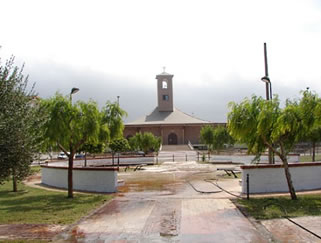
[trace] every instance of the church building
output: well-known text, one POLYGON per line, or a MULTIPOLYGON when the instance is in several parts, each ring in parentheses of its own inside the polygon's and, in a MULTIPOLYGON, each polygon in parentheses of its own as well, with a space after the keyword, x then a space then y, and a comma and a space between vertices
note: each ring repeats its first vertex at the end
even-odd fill
POLYGON ((219 125, 225 125, 225 123, 214 123, 200 119, 185 113, 174 107, 173 92, 173 75, 164 72, 156 76, 157 86, 158 106, 149 114, 134 121, 125 124, 124 135, 127 139, 139 132, 143 133, 146 132, 150 132, 157 136, 162 138, 163 145, 179 145, 191 143, 192 144, 200 144, 200 131, 203 126, 208 125, 216 126, 219 125))

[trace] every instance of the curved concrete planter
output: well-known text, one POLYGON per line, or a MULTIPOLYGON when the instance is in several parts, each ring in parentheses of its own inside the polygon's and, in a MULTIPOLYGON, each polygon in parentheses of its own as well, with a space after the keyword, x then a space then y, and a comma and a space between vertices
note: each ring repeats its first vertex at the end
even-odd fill
MULTIPOLYGON (((94 192, 107 192, 109 193, 117 191, 117 176, 118 168, 83 168, 79 167, 77 168, 73 168, 73 188, 74 190, 94 192)), ((68 180, 67 175, 68 169, 67 167, 49 166, 42 166, 42 183, 46 185, 61 188, 67 189, 68 185, 68 180)))
MULTIPOLYGON (((251 164, 253 160, 256 157, 253 155, 211 155, 210 163, 211 162, 229 162, 236 163, 251 164)), ((295 163, 299 162, 300 156, 299 154, 290 154, 292 155, 288 155, 287 158, 289 163, 295 163)), ((268 156, 266 155, 261 155, 259 163, 268 163, 268 156)), ((276 163, 280 163, 282 162, 278 156, 275 156, 275 161, 276 163)), ((207 160, 207 154, 205 154, 206 158, 207 160)))
MULTIPOLYGON (((242 193, 247 193, 247 182, 246 184, 247 173, 249 176, 249 193, 266 193, 289 192, 284 170, 283 165, 279 164, 274 164, 272 165, 247 165, 241 166, 242 172, 242 193)), ((295 190, 298 191, 314 190, 321 189, 321 163, 297 163, 293 164, 289 164, 289 168, 295 190)))

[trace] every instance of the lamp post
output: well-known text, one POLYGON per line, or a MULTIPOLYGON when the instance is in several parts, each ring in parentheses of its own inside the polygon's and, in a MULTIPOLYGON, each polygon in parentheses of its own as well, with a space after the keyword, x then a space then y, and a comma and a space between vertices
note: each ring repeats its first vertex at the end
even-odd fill
POLYGON ((78 92, 79 90, 79 88, 75 88, 75 87, 71 89, 70 96, 70 102, 72 105, 72 94, 74 94, 78 92))
POLYGON ((266 100, 272 100, 272 84, 268 76, 265 76, 261 78, 261 82, 262 81, 266 83, 266 100))
MULTIPOLYGON (((268 69, 267 52, 266 43, 264 43, 264 54, 265 72, 265 76, 261 78, 261 82, 262 80, 266 85, 266 100, 272 100, 272 86, 268 73, 268 69)), ((274 164, 274 156, 271 149, 269 148, 268 150, 269 164, 274 164)))
POLYGON ((120 96, 117 96, 117 103, 119 107, 119 100, 120 96))

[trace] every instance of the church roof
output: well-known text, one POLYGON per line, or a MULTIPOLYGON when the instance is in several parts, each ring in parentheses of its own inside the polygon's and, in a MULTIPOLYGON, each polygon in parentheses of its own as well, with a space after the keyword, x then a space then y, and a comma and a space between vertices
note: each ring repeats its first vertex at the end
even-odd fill
POLYGON ((173 75, 166 72, 162 72, 162 73, 158 75, 173 75))
POLYGON ((164 71, 163 72, 157 75, 156 77, 159 76, 175 76, 172 74, 170 74, 164 71))
POLYGON ((163 125, 161 124, 167 125, 174 124, 172 125, 185 124, 198 124, 211 123, 208 121, 202 120, 195 117, 187 114, 175 108, 174 107, 174 111, 159 111, 157 107, 150 113, 150 114, 140 118, 132 122, 126 123, 126 125, 163 125))

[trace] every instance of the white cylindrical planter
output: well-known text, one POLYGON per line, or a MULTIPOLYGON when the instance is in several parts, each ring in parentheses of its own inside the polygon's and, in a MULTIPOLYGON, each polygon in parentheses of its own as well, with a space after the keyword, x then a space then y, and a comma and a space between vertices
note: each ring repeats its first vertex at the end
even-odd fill
MULTIPOLYGON (((269 164, 265 165, 245 165, 241 166, 242 172, 242 193, 247 193, 246 177, 248 173, 249 176, 249 188, 250 193, 268 193, 287 192, 289 191, 284 169, 283 164, 269 164)), ((296 191, 300 191, 313 190, 321 189, 321 163, 296 163, 292 164, 289 164, 289 169, 291 174, 293 185, 296 191)))
MULTIPOLYGON (((81 167, 73 168, 73 189, 75 190, 93 192, 102 192, 111 193, 117 191, 117 176, 118 168, 103 168, 81 167)), ((42 183, 46 185, 61 188, 68 189, 68 167, 50 166, 41 166, 42 170, 42 183)))

